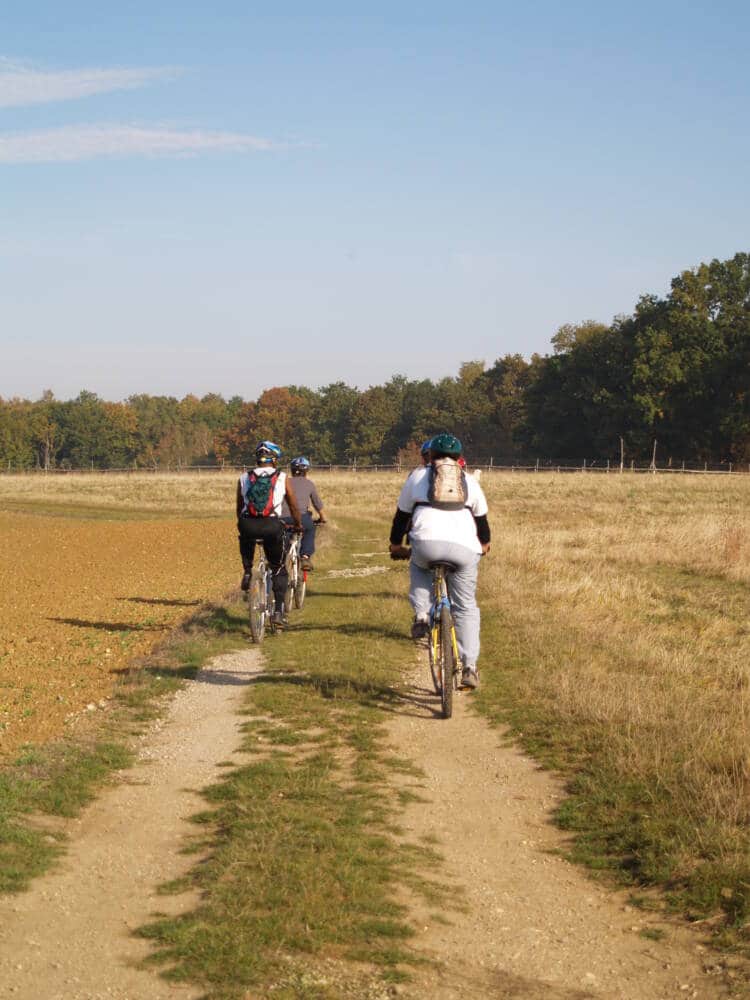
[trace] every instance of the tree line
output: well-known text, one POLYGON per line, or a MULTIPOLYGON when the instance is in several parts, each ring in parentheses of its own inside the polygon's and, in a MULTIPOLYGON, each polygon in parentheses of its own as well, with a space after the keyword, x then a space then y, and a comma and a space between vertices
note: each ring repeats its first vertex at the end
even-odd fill
POLYGON ((316 464, 382 464, 414 460, 421 442, 439 430, 448 430, 460 437, 471 460, 494 458, 498 464, 541 457, 545 460, 649 459, 656 440, 661 461, 750 462, 750 254, 740 252, 730 259, 702 264, 675 277, 667 296, 643 295, 631 315, 617 317, 608 325, 591 320, 558 328, 548 355, 505 354, 489 366, 480 361, 466 361, 455 373, 436 381, 395 376, 385 383, 362 390, 337 381, 316 390, 294 385, 266 389, 255 402, 217 395, 173 397, 136 394, 121 402, 107 402, 88 390, 62 402, 46 391, 40 400, 0 399, 0 469, 162 467, 250 463, 256 442, 267 437, 280 443, 287 455, 306 454, 316 464))

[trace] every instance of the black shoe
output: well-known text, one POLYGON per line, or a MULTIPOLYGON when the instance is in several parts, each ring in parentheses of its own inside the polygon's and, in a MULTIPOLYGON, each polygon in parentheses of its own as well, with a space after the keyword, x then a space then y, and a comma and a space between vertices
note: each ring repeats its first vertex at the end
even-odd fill
POLYGON ((303 570, 312 571, 314 568, 310 560, 310 556, 302 556, 301 561, 301 565, 303 570))
POLYGON ((429 634, 429 622, 425 619, 415 619, 411 626, 411 638, 414 640, 419 640, 425 637, 429 634))
POLYGON ((243 591, 248 591, 250 586, 251 574, 247 571, 243 576, 241 581, 240 588, 243 591))
POLYGON ((286 623, 284 615, 281 611, 274 611, 272 618, 273 623, 276 628, 283 628, 286 623))

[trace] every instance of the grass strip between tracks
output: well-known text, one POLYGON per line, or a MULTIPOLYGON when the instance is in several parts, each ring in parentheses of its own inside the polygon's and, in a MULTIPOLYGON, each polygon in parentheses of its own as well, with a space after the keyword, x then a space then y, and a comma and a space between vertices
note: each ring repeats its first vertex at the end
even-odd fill
MULTIPOLYGON (((244 746, 248 763, 228 770, 223 781, 205 790, 209 808, 195 819, 206 828, 194 847, 202 857, 188 878, 164 888, 168 892, 197 887, 203 900, 195 910, 176 918, 157 919, 140 931, 156 943, 155 961, 166 964, 168 976, 204 983, 213 999, 253 996, 273 987, 273 996, 315 998, 346 996, 355 981, 387 982, 404 978, 416 957, 407 944, 413 932, 408 920, 403 891, 419 892, 437 908, 445 903, 444 892, 432 878, 438 859, 428 844, 405 844, 396 825, 400 799, 414 795, 420 776, 411 774, 408 762, 394 758, 385 745, 385 723, 398 698, 395 688, 415 653, 405 630, 410 615, 404 597, 404 574, 380 556, 382 571, 365 576, 328 576, 326 570, 356 566, 352 550, 375 547, 372 541, 359 544, 360 536, 382 534, 382 524, 341 519, 335 549, 319 560, 303 611, 292 614, 291 627, 281 636, 267 636, 262 648, 268 670, 251 685, 245 709, 244 746), (393 772, 408 775, 399 792, 393 791, 393 772)), ((246 606, 238 603, 228 611, 244 622, 246 606)))

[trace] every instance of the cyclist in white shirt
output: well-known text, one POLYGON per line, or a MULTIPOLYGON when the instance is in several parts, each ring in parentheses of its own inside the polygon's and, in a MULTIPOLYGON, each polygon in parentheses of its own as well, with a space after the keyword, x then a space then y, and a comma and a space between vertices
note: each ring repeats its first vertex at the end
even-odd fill
POLYGON ((432 582, 430 563, 443 560, 456 566, 456 570, 449 575, 448 584, 462 664, 462 685, 472 688, 478 687, 477 663, 480 650, 480 612, 475 599, 479 560, 490 549, 490 530, 487 518, 488 508, 485 496, 477 480, 467 472, 462 474, 466 494, 460 509, 442 509, 430 500, 430 489, 435 473, 433 462, 446 458, 457 463, 462 451, 461 442, 451 434, 439 434, 430 441, 430 466, 413 471, 406 480, 399 497, 390 535, 390 551, 393 556, 405 555, 408 551, 402 543, 408 532, 411 550, 409 599, 415 614, 411 637, 418 639, 427 635, 432 582))

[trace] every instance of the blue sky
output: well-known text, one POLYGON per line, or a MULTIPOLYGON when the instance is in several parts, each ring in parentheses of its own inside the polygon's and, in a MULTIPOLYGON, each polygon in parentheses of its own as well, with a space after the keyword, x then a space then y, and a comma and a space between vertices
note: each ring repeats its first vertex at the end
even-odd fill
POLYGON ((114 6, 73 1, 36 3, 4 12, 0 48, 0 396, 38 397, 47 387, 64 399, 85 388, 115 400, 137 392, 256 396, 266 386, 293 383, 317 386, 340 379, 364 388, 399 372, 415 378, 448 375, 464 360, 546 351, 558 325, 631 312, 640 293, 664 293, 672 276, 702 261, 750 250, 747 164, 750 159, 750 6, 739 1, 693 6, 673 2, 457 3, 299 4, 131 2, 114 6))

